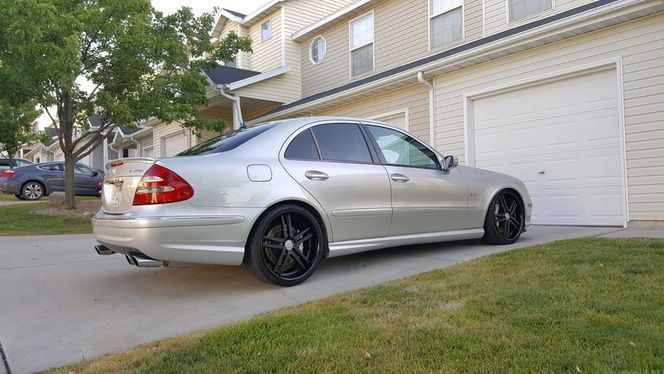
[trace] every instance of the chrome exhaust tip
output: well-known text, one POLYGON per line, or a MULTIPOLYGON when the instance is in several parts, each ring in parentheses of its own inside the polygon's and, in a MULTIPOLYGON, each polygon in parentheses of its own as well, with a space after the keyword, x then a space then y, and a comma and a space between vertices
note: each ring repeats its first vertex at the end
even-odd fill
POLYGON ((125 256, 129 264, 135 266, 143 268, 157 268, 163 266, 164 262, 135 256, 130 254, 125 256))
POLYGON ((106 256, 115 254, 115 252, 106 247, 102 245, 99 245, 94 247, 97 254, 102 256, 106 256))

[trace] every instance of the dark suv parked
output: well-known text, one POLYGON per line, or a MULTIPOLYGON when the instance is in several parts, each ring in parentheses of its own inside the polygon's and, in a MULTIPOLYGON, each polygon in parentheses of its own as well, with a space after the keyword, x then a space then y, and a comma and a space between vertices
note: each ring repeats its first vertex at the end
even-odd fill
MULTIPOLYGON (((0 192, 9 194, 13 194, 18 198, 24 200, 38 200, 45 196, 57 191, 64 192, 64 162, 49 162, 41 164, 27 166, 9 170, 0 171, 0 192)), ((101 193, 101 189, 104 177, 102 173, 82 164, 75 164, 75 191, 76 195, 92 196, 99 196, 101 193)))

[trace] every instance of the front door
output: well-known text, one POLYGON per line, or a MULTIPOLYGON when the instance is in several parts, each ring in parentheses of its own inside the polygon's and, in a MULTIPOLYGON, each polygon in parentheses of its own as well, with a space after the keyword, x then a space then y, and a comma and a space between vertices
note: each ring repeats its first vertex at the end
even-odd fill
POLYGON ((331 222, 334 242, 370 238, 388 235, 391 215, 390 184, 386 171, 380 164, 376 164, 358 123, 327 123, 305 129, 295 136, 286 149, 282 162, 289 174, 321 204, 331 222))
POLYGON ((96 177, 97 174, 92 169, 80 164, 76 164, 74 168, 75 190, 77 195, 97 195, 99 187, 98 186, 98 180, 96 177))
POLYGON ((471 228, 468 211, 468 186, 458 169, 453 168, 448 171, 442 171, 437 155, 423 144, 404 133, 390 128, 374 125, 367 125, 368 131, 376 147, 380 150, 379 155, 389 175, 391 185, 393 214, 389 235, 401 235, 417 233, 431 233, 471 228))

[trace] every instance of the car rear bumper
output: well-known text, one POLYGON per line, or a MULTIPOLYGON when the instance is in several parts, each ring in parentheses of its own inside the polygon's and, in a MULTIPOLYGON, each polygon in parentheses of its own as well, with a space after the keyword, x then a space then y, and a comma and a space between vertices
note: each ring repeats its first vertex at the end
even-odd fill
POLYGON ((260 213, 258 209, 234 209, 226 214, 212 215, 191 215, 136 217, 129 215, 114 215, 100 212, 92 220, 94 233, 98 242, 114 252, 125 254, 133 254, 164 262, 218 265, 239 265, 243 262, 245 245, 255 218, 260 213))
POLYGON ((0 181, 0 192, 10 194, 18 194, 20 193, 19 189, 19 185, 16 183, 9 182, 5 181, 0 181))

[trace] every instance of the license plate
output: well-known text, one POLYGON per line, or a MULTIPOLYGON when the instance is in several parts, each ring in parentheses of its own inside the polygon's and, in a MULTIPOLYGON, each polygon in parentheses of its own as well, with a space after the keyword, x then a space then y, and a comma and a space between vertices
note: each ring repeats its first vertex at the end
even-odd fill
POLYGON ((112 183, 110 183, 112 188, 111 191, 111 199, 110 204, 114 206, 118 206, 121 204, 122 196, 122 191, 123 183, 120 181, 116 181, 112 183))

